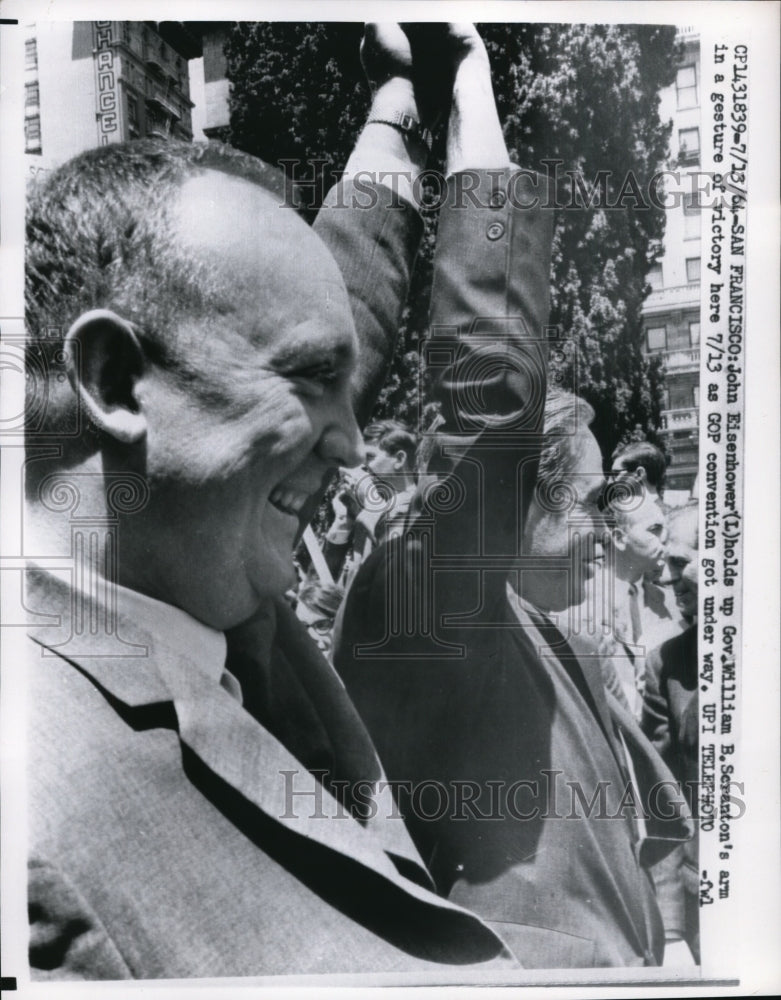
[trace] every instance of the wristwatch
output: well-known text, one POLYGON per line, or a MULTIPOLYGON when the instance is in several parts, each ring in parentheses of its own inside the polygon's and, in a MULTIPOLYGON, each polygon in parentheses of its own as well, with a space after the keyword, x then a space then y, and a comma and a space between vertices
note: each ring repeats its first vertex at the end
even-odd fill
POLYGON ((376 123, 383 124, 396 128, 404 134, 423 143, 430 152, 433 142, 433 138, 429 129, 425 127, 410 114, 401 112, 395 112, 382 117, 370 116, 366 124, 376 123))

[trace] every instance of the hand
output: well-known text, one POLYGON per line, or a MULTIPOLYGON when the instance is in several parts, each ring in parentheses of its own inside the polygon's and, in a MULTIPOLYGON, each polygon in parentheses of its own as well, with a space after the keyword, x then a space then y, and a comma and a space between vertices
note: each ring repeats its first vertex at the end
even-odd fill
POLYGON ((366 23, 360 50, 361 62, 373 95, 384 84, 396 76, 411 80, 413 62, 410 41, 400 25, 393 23, 366 23))
POLYGON ((454 69, 467 57, 472 57, 487 60, 487 53, 483 40, 472 23, 448 23, 446 27, 446 39, 454 69))
POLYGON ((433 128, 440 118, 449 114, 455 76, 459 66, 465 58, 481 59, 487 68, 488 58, 482 39, 472 24, 409 22, 401 25, 410 42, 412 53, 412 77, 417 102, 423 123, 433 128))
POLYGON ((454 73, 452 106, 447 137, 446 168, 448 175, 459 173, 469 169, 510 168, 510 161, 496 107, 491 78, 490 62, 483 41, 472 24, 454 23, 447 26, 446 40, 454 73))
POLYGON ((409 40, 412 52, 413 73, 412 78, 417 103, 423 123, 432 129, 442 117, 446 117, 449 112, 453 85, 454 73, 448 41, 448 25, 444 23, 426 23, 414 22, 401 25, 409 40))

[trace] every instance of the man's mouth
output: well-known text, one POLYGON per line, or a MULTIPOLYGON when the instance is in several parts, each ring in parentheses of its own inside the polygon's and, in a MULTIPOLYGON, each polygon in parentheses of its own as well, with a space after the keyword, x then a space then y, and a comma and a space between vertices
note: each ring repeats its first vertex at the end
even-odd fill
POLYGON ((288 487, 276 486, 269 496, 269 503, 283 513, 291 516, 298 517, 305 504, 310 500, 311 494, 293 490, 288 487))
POLYGON ((592 564, 600 566, 604 565, 604 551, 600 545, 588 551, 583 561, 588 564, 592 564))

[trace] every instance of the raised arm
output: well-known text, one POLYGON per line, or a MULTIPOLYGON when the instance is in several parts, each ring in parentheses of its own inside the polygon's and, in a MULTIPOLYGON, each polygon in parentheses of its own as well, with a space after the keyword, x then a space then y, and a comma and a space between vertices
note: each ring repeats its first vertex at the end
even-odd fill
POLYGON ((360 344, 359 362, 354 381, 354 408, 361 427, 368 419, 392 358, 408 290, 412 267, 423 228, 416 201, 417 179, 425 166, 428 150, 422 134, 423 119, 412 81, 412 56, 409 38, 398 24, 367 24, 362 45, 361 58, 373 96, 366 123, 345 168, 344 178, 329 193, 314 226, 337 260, 349 291, 360 344))
POLYGON ((442 471, 469 448, 471 468, 462 464, 458 474, 471 498, 454 517, 438 520, 439 544, 450 550, 453 544, 481 554, 511 556, 519 554, 524 512, 535 483, 546 390, 546 328, 549 306, 549 276, 553 215, 541 178, 511 165, 496 110, 487 55, 480 37, 471 25, 453 25, 450 32, 456 66, 447 143, 447 201, 440 213, 435 259, 428 358, 445 420, 436 462, 442 471), (480 484, 475 482, 478 465, 482 471, 480 484), (442 368, 436 367, 438 358, 447 360, 442 368))

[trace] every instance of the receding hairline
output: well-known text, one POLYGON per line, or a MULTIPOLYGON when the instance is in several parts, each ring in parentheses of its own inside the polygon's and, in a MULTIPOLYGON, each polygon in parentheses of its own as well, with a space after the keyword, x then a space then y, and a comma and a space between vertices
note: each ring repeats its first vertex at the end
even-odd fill
POLYGON ((680 542, 692 548, 697 548, 697 544, 699 529, 699 507, 695 504, 688 504, 682 507, 675 507, 668 513, 668 529, 670 542, 680 542))
POLYGON ((325 258, 333 261, 333 257, 311 227, 287 204, 278 200, 274 193, 254 179, 209 166, 205 166, 181 179, 169 210, 172 226, 178 238, 193 247, 214 249, 215 236, 223 235, 229 248, 243 240, 248 248, 252 241, 263 244, 261 258, 272 263, 276 245, 292 244, 297 255, 302 241, 313 247, 318 245, 325 258))

